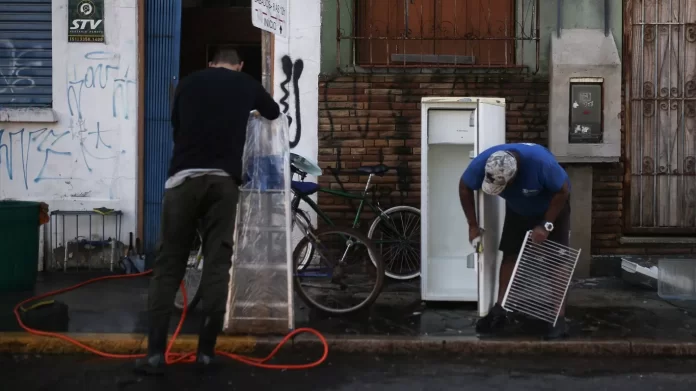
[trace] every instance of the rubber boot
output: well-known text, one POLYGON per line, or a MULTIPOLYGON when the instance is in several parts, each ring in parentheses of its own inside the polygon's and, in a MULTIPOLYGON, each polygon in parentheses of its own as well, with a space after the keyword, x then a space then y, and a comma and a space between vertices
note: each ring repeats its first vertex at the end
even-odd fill
POLYGON ((476 324, 476 332, 480 334, 491 334, 501 330, 505 327, 508 319, 507 316, 507 311, 499 304, 495 304, 486 316, 478 320, 476 324))
POLYGON ((199 338, 196 362, 199 370, 209 370, 213 368, 217 368, 218 361, 215 356, 215 347, 218 336, 222 330, 224 322, 224 313, 216 314, 204 316, 199 333, 199 338))
POLYGON ((564 316, 559 317, 555 326, 549 326, 548 333, 544 337, 545 340, 549 341, 563 339, 568 337, 568 329, 564 316))
POLYGON ((151 322, 148 335, 148 347, 147 356, 136 360, 135 369, 136 373, 147 375, 163 375, 166 365, 166 359, 165 355, 167 344, 169 319, 162 319, 157 321, 151 322))

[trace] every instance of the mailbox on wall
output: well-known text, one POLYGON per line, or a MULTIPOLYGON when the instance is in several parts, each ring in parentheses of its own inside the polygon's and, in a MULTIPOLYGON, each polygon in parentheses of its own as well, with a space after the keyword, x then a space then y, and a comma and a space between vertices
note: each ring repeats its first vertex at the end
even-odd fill
POLYGON ((603 78, 582 78, 580 79, 571 79, 570 84, 570 105, 568 142, 572 144, 578 144, 589 143, 591 144, 602 143, 603 139, 603 78))
POLYGON ((621 136, 622 70, 620 56, 612 35, 605 35, 604 31, 588 29, 563 30, 561 36, 552 35, 551 39, 549 107, 548 147, 560 163, 594 163, 619 161, 621 154, 621 136))

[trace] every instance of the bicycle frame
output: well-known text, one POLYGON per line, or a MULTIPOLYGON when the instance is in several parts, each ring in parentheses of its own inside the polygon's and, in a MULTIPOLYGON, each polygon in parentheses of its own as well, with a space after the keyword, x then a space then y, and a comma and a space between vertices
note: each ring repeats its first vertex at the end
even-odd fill
MULTIPOLYGON (((352 224, 352 228, 358 228, 360 223, 360 218, 366 205, 377 215, 385 217, 384 212, 379 206, 374 204, 367 199, 368 193, 374 174, 370 174, 367 181, 365 188, 361 193, 355 193, 349 192, 344 189, 340 190, 335 190, 328 188, 320 188, 319 192, 336 196, 347 199, 356 200, 360 201, 352 224)), ((293 213, 299 208, 300 201, 304 201, 320 217, 323 221, 331 226, 336 226, 333 222, 308 195, 302 195, 295 193, 291 206, 293 213)))

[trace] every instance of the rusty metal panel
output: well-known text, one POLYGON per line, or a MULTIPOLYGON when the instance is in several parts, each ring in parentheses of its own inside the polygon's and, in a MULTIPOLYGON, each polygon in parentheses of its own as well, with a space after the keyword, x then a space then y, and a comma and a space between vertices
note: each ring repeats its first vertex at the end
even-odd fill
POLYGON ((415 68, 438 67, 514 67, 523 62, 516 58, 515 52, 518 47, 522 50, 525 40, 539 46, 539 0, 356 0, 352 2, 337 0, 338 50, 343 40, 353 45, 353 62, 347 66, 376 67, 408 67, 415 68), (353 32, 340 26, 341 16, 347 12, 351 13, 351 20, 355 20, 353 32), (416 61, 421 56, 428 61, 416 61))

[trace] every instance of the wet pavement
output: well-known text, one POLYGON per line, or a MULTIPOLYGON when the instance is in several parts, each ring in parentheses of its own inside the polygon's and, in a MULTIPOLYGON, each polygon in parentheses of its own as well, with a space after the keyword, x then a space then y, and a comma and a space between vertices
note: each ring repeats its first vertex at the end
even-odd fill
MULTIPOLYGON (((274 390, 331 391, 376 390, 382 391, 449 390, 604 390, 618 391, 691 390, 696 389, 696 361, 660 359, 654 360, 548 359, 540 358, 533 360, 510 357, 490 359, 476 359, 453 356, 356 356, 332 354, 324 364, 314 369, 298 371, 283 371, 258 369, 227 361, 220 371, 213 374, 198 375, 191 366, 181 365, 170 368, 166 376, 158 378, 143 377, 132 374, 132 362, 97 359, 91 357, 49 356, 42 357, 28 356, 0 357, 0 368, 14 376, 3 378, 3 390, 46 390, 57 391, 96 390, 108 391, 173 390, 274 390)), ((287 356, 278 358, 286 362, 301 363, 305 356, 287 356)))
MULTIPOLYGON (((569 294, 567 314, 572 339, 624 339, 633 338, 666 341, 696 341, 696 302, 669 303, 659 298, 656 292, 625 284, 622 280, 606 278, 575 281, 569 294)), ((474 336, 474 323, 477 319, 475 303, 425 303, 420 300, 419 280, 408 282, 388 282, 378 300, 369 312, 341 317, 331 317, 308 309, 298 298, 296 315, 297 321, 296 327, 312 327, 326 334, 343 335, 438 336, 474 336)), ((144 333, 147 327, 146 306, 149 277, 98 282, 54 298, 68 305, 70 319, 67 331, 91 333, 144 333)), ((35 292, 0 295, 0 331, 20 331, 11 310, 16 303, 27 297, 76 284, 101 274, 89 272, 73 273, 56 273, 40 275, 35 292)), ((525 338, 541 336, 545 325, 537 322, 519 321, 495 338, 525 338)), ((188 316, 183 333, 196 333, 201 318, 195 311, 188 316)), ((172 329, 178 320, 172 319, 172 329)))

